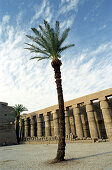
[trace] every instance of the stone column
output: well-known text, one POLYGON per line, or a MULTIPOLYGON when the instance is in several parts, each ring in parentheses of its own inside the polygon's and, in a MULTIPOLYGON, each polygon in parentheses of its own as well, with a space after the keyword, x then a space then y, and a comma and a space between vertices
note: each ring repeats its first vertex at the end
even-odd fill
POLYGON ((51 136, 51 131, 50 122, 50 118, 47 112, 44 116, 45 120, 45 135, 46 137, 51 136))
POLYGON ((29 130, 31 130, 30 135, 31 133, 31 137, 34 137, 34 122, 35 124, 34 119, 35 118, 31 117, 30 118, 31 129, 29 130))
POLYGON ((70 135, 70 126, 69 113, 69 108, 66 108, 65 113, 65 127, 66 135, 70 135))
POLYGON ((108 138, 112 138, 112 120, 110 112, 110 109, 108 103, 105 98, 101 98, 99 99, 100 101, 100 106, 101 108, 104 121, 106 131, 107 135, 108 138))
POLYGON ((99 119, 97 115, 97 111, 94 111, 94 114, 96 122, 97 129, 99 138, 101 139, 102 135, 101 137, 101 132, 99 123, 99 119))
POLYGON ((75 123, 73 115, 70 117, 69 116, 70 123, 70 127, 71 133, 75 136, 76 136, 75 123))
POLYGON ((24 134, 24 119, 21 119, 22 127, 22 136, 21 136, 23 140, 24 134))
POLYGON ((25 120, 25 124, 24 122, 25 128, 24 127, 25 132, 25 138, 29 137, 28 136, 28 121, 26 117, 25 120))
POLYGON ((82 113, 81 116, 82 125, 84 134, 84 137, 88 137, 86 124, 85 119, 84 113, 82 113))
POLYGON ((53 118, 54 132, 54 136, 59 136, 59 120, 58 113, 55 111, 53 111, 53 118))
POLYGON ((37 135, 38 137, 42 137, 42 119, 40 115, 35 116, 37 117, 37 135))
POLYGON ((22 136, 22 120, 20 118, 19 123, 19 137, 21 140, 22 136))
POLYGON ((89 101, 85 103, 86 105, 86 109, 88 120, 89 125, 90 133, 92 139, 98 138, 98 133, 96 124, 95 119, 93 107, 92 108, 92 103, 89 101))
POLYGON ((78 138, 83 138, 83 131, 81 119, 80 114, 79 106, 76 104, 72 106, 73 108, 73 112, 75 120, 76 134, 78 138))

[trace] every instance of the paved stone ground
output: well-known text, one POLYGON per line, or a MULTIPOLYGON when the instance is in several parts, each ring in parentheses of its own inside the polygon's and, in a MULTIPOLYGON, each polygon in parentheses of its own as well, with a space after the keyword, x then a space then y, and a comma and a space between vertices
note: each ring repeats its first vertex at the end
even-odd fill
POLYGON ((56 153, 57 149, 57 144, 27 144, 8 146, 0 147, 0 170, 59 170, 57 169, 64 170, 72 170, 70 169, 77 170, 112 170, 112 142, 104 142, 102 143, 70 143, 66 145, 66 161, 65 161, 61 163, 53 164, 49 164, 49 161, 55 158, 56 153))

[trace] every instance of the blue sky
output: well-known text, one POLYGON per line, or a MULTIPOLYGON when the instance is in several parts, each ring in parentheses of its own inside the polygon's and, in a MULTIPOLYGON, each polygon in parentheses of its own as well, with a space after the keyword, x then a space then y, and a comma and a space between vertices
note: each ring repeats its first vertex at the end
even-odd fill
POLYGON ((26 0, 0 0, 0 101, 9 103, 9 105, 22 104, 27 107, 30 112, 57 104, 57 96, 53 70, 50 63, 51 61, 38 62, 35 60, 29 60, 32 55, 30 52, 25 50, 25 42, 30 41, 26 38, 25 34, 33 35, 30 27, 38 27, 39 24, 43 24, 44 19, 48 21, 53 27, 56 20, 60 21, 60 25, 62 32, 66 27, 71 27, 66 43, 70 44, 73 43, 76 45, 63 53, 62 54, 62 59, 63 64, 61 70, 62 74, 64 97, 65 101, 69 100, 112 87, 112 24, 112 0, 56 0, 26 0))

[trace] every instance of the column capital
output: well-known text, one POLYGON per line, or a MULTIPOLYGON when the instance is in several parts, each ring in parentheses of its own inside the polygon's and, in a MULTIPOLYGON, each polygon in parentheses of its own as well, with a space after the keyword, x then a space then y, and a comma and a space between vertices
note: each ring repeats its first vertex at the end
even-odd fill
POLYGON ((37 114, 36 117, 36 119, 37 121, 41 119, 41 114, 37 114))
POLYGON ((33 116, 30 116, 30 121, 34 120, 33 116))
POLYGON ((53 112, 52 110, 53 118, 54 119, 58 119, 59 117, 57 112, 56 111, 55 109, 53 112))
POLYGON ((91 103, 91 101, 87 101, 86 103, 85 101, 86 109, 87 112, 93 111, 92 101, 91 103))
POLYGON ((79 105, 77 104, 73 105, 72 104, 73 111, 74 109, 74 114, 79 114, 80 112, 79 105))
POLYGON ((79 108, 79 105, 78 104, 74 104, 73 103, 72 108, 79 108))
POLYGON ((30 120, 33 119, 33 116, 30 116, 30 120))
POLYGON ((24 118, 25 125, 28 124, 28 118, 24 118))
POLYGON ((92 104, 91 100, 87 100, 89 101, 85 101, 84 104, 87 105, 91 105, 92 104))
POLYGON ((54 110, 50 112, 53 114, 58 113, 55 111, 57 110, 54 110))
POLYGON ((109 109, 110 108, 108 103, 106 99, 104 100, 100 100, 100 105, 101 109, 109 109))
POLYGON ((44 112, 44 117, 47 116, 48 116, 48 112, 44 112))
POLYGON ((105 96, 97 98, 100 100, 98 101, 106 101, 106 97, 105 96))
POLYGON ((65 107, 64 110, 64 111, 68 111, 69 109, 69 107, 65 107))
POLYGON ((68 107, 65 111, 65 117, 68 117, 69 115, 69 111, 68 107))
POLYGON ((45 121, 49 121, 50 120, 50 116, 46 113, 45 112, 44 117, 45 121))
POLYGON ((30 116, 30 124, 33 125, 35 121, 34 122, 34 117, 32 116, 30 116))

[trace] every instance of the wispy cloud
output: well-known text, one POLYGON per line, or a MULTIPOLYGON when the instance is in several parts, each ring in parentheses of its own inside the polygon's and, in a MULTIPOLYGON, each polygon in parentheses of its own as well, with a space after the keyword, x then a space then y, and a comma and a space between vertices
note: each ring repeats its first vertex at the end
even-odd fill
POLYGON ((95 50, 90 50, 90 48, 87 52, 83 52, 83 50, 81 55, 80 53, 76 59, 74 56, 74 59, 68 60, 64 63, 63 72, 63 86, 65 94, 65 100, 72 99, 76 97, 78 97, 101 90, 111 87, 111 85, 112 78, 110 78, 111 80, 108 80, 108 77, 111 77, 112 69, 111 55, 112 49, 112 42, 108 43, 102 44, 95 50), (103 52, 104 50, 105 52, 104 54, 103 52), (64 74, 65 72, 66 74, 66 75, 64 74))
POLYGON ((62 19, 61 24, 61 28, 71 27, 73 25, 76 15, 78 11, 78 8, 79 0, 62 0, 60 6, 59 4, 59 9, 58 13, 57 18, 59 18, 64 15, 65 18, 64 21, 62 19))
MULTIPOLYGON (((31 56, 30 52, 24 50, 24 42, 26 42, 25 36, 28 32, 29 35, 29 30, 25 30, 21 27, 10 25, 10 15, 4 15, 0 24, 0 87, 0 100, 9 103, 10 105, 14 105, 20 103, 24 105, 28 108, 29 112, 53 105, 57 104, 57 100, 56 87, 54 77, 54 73, 50 63, 50 61, 46 62, 38 62, 35 60, 28 60, 31 56)), ((112 42, 106 42, 101 42, 97 48, 88 48, 90 47, 80 49, 75 55, 72 50, 72 58, 68 58, 70 52, 63 55, 62 60, 63 65, 61 69, 62 71, 62 80, 64 93, 64 97, 65 101, 79 97, 84 95, 111 87, 112 77, 112 63, 111 59, 112 49, 112 42)), ((61 0, 56 15, 51 7, 50 1, 46 0, 43 0, 41 6, 36 10, 30 22, 30 26, 41 19, 46 19, 52 24, 53 20, 58 19, 64 14, 64 21, 60 19, 62 29, 66 27, 72 26, 78 9, 79 0, 61 0), (74 10, 74 13, 69 12, 74 10)), ((22 21, 22 13, 20 13, 16 19, 18 26, 22 21)), ((70 39, 67 41, 69 44, 70 39)))
POLYGON ((54 9, 53 11, 52 6, 51 7, 49 0, 45 0, 45 1, 43 0, 41 6, 36 8, 34 16, 32 18, 30 23, 32 24, 36 21, 41 18, 46 20, 50 23, 56 23, 53 21, 59 20, 61 24, 61 28, 70 27, 71 27, 73 23, 78 10, 78 6, 79 0, 64 0, 60 2, 58 6, 57 13, 54 9), (64 15, 64 21, 59 19, 64 15), (74 13, 71 13, 72 12, 74 13))
POLYGON ((58 13, 65 14, 69 12, 69 11, 74 10, 74 12, 77 12, 77 6, 79 2, 79 0, 65 0, 61 1, 62 3, 61 2, 60 12, 58 13))
POLYGON ((8 23, 10 19, 10 16, 8 15, 4 15, 2 19, 3 24, 6 23, 8 23))
POLYGON ((35 13, 30 22, 31 24, 40 17, 42 16, 47 5, 47 0, 43 0, 42 5, 36 8, 38 9, 35 11, 35 13))
POLYGON ((101 26, 100 25, 99 30, 103 30, 108 26, 105 24, 101 26))
MULTIPOLYGON (((54 77, 54 73, 52 68, 50 62, 46 63, 38 62, 35 60, 29 61, 30 54, 24 50, 25 33, 24 30, 15 30, 14 27, 7 24, 6 29, 7 38, 5 41, 1 41, 0 46, 0 92, 1 100, 7 102, 11 105, 15 105, 17 103, 21 103, 25 105, 29 110, 29 112, 43 108, 57 103, 57 99, 56 88, 54 77)), ((64 55, 65 61, 62 57, 63 64, 62 69, 62 75, 64 95, 65 101, 100 90, 111 87, 111 83, 112 65, 111 59, 112 47, 111 42, 107 43, 100 44, 98 48, 94 49, 82 49, 82 52, 74 55, 74 58, 68 59, 68 54, 64 55), (108 82, 108 77, 111 79, 108 82)))

